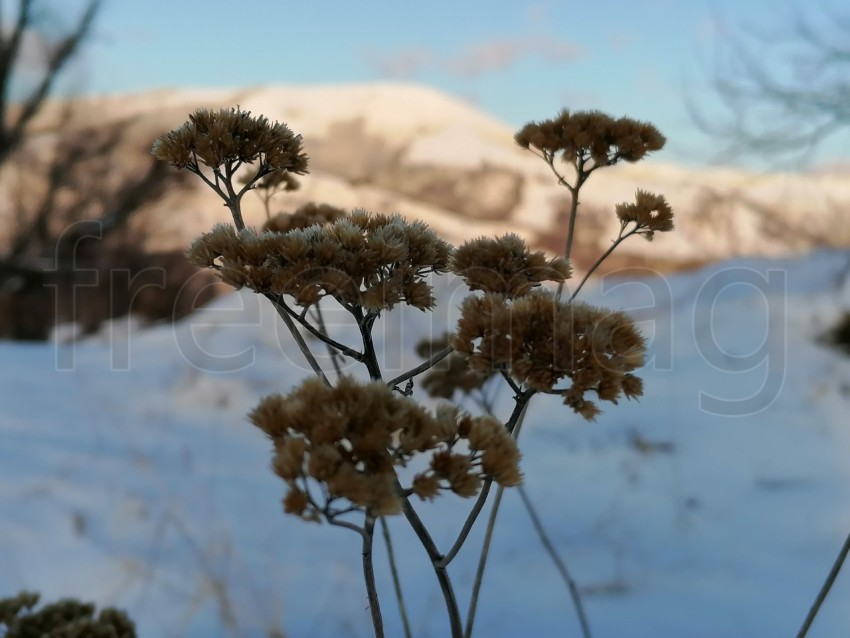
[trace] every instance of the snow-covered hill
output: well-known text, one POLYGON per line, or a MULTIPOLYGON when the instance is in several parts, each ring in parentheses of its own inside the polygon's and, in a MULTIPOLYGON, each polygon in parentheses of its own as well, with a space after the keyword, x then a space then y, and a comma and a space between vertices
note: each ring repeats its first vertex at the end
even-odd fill
MULTIPOLYGON (((595 637, 727 638, 794 635, 850 527, 850 427, 850 360, 814 341, 850 304, 848 253, 835 251, 775 260, 728 261, 697 272, 635 282, 607 279, 584 299, 636 313, 652 343, 643 400, 608 407, 598 423, 588 425, 556 403, 534 402, 522 436, 526 488, 582 590, 595 637)), ((0 343, 0 596, 25 588, 41 590, 49 600, 69 594, 127 608, 145 636, 269 636, 277 628, 290 638, 371 635, 360 571, 358 539, 344 530, 304 523, 281 513, 282 484, 269 470, 270 445, 244 418, 261 395, 289 388, 309 372, 269 306, 250 293, 233 293, 181 323, 138 331, 122 322, 76 345, 0 343)), ((515 493, 508 492, 501 514, 481 602, 478 631, 489 638, 578 635, 578 626, 566 592, 540 545, 515 493)), ((402 520, 392 520, 415 635, 442 638, 446 633, 437 584, 402 520)), ((414 312, 386 316, 376 331, 378 345, 404 343, 383 360, 388 373, 417 363, 411 344, 420 336, 443 329, 443 317, 414 312)), ((850 578, 842 574, 810 635, 838 638, 850 629, 850 578)), ((441 547, 450 542, 470 502, 448 497, 420 508, 441 547)), ((452 567, 461 601, 467 599, 480 535, 480 523, 460 559, 452 567)), ((389 636, 401 636, 383 553, 379 549, 377 565, 389 636)), ((354 338, 346 325, 334 327, 340 339, 354 338)), ((456 304, 456 287, 442 292, 456 304)), ((509 408, 506 393, 497 408, 509 408)))
MULTIPOLYGON (((291 209, 306 201, 320 201, 347 208, 363 207, 378 212, 396 211, 426 221, 452 241, 513 230, 539 245, 555 250, 563 245, 566 190, 557 186, 546 164, 513 144, 513 129, 460 100, 421 85, 390 83, 308 86, 273 85, 229 90, 161 90, 134 94, 91 98, 81 103, 77 124, 120 125, 126 131, 115 151, 114 172, 126 163, 143 161, 155 136, 181 123, 198 107, 240 106, 287 123, 304 137, 306 150, 312 158, 312 174, 303 180, 303 189, 279 201, 280 209, 291 209)), ((627 242, 618 253, 626 259, 608 265, 641 263, 662 269, 709 263, 734 256, 775 255, 825 246, 850 246, 850 232, 843 221, 850 203, 850 183, 842 173, 805 174, 759 174, 723 168, 691 169, 664 164, 663 152, 647 163, 614 167, 594 174, 582 194, 585 233, 580 226, 575 254, 579 267, 591 263, 609 244, 616 227, 613 205, 631 199, 637 187, 665 193, 677 212, 675 236, 661 237, 651 246, 639 241, 627 242)), ((180 249, 222 217, 221 202, 197 180, 188 187, 172 190, 146 210, 148 233, 159 248, 180 249)), ((56 104, 41 115, 32 144, 40 149, 53 138, 63 105, 56 104)), ((10 171, 0 185, 0 197, 12 197, 15 174, 10 171)), ((248 221, 262 222, 260 203, 248 198, 248 221)), ((552 117, 555 113, 528 112, 528 120, 552 117)))

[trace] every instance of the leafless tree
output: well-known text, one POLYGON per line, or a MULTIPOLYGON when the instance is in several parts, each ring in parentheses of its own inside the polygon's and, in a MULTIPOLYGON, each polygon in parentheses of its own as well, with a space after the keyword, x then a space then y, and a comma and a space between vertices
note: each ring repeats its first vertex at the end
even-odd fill
MULTIPOLYGON (((134 121, 108 121, 92 116, 74 100, 48 104, 46 100, 89 38, 103 0, 90 0, 70 27, 50 28, 57 20, 59 5, 39 0, 18 0, 14 19, 8 24, 0 1, 0 172, 5 190, 0 212, 3 224, 0 240, 0 337, 44 339, 56 322, 77 322, 86 330, 96 329, 100 321, 127 313, 131 308, 153 319, 185 314, 195 304, 208 300, 213 292, 194 289, 188 299, 182 284, 194 271, 179 253, 148 255, 144 251, 138 229, 128 232, 128 222, 139 209, 183 177, 155 160, 141 146, 135 162, 121 153, 121 161, 116 161, 120 144, 133 136, 134 121), (13 85, 23 72, 30 90, 24 93, 13 85), (174 298, 182 290, 184 299, 174 298)), ((161 131, 148 131, 144 139, 152 139, 161 131)))
POLYGON ((16 15, 9 25, 0 2, 0 166, 4 163, 15 149, 19 147, 26 134, 27 126, 40 110, 63 71, 78 54, 82 46, 90 37, 95 19, 102 7, 102 0, 90 0, 73 26, 65 33, 41 40, 44 61, 41 76, 26 96, 13 102, 11 98, 12 81, 20 66, 25 39, 37 26, 37 20, 44 4, 38 0, 19 0, 16 15))
POLYGON ((806 161, 828 138, 845 133, 850 129, 850 11, 847 4, 823 2, 799 3, 797 10, 789 8, 784 19, 779 2, 776 21, 770 26, 771 16, 759 25, 735 26, 719 22, 714 63, 710 72, 714 95, 722 108, 719 116, 707 104, 697 104, 693 94, 688 97, 689 111, 696 124, 715 139, 725 142, 724 153, 756 155, 775 163, 806 161))

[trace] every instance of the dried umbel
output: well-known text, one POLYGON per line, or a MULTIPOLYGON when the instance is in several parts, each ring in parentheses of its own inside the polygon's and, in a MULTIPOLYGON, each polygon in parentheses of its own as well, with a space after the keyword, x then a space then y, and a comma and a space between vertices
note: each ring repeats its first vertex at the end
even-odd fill
POLYGON ((616 206, 616 213, 624 228, 627 224, 634 224, 636 234, 641 234, 648 240, 652 239, 655 232, 667 232, 673 230, 674 226, 672 209, 663 196, 637 189, 635 203, 621 203, 616 206))
POLYGON ((565 162, 578 165, 590 158, 596 166, 612 165, 620 160, 636 162, 650 152, 660 150, 667 140, 653 125, 625 117, 615 118, 598 111, 571 111, 564 109, 556 118, 527 124, 515 134, 514 139, 524 149, 535 148, 549 161, 559 154, 565 162))
MULTIPOLYGON (((272 194, 279 191, 288 192, 292 192, 300 189, 300 184, 293 174, 285 171, 277 171, 267 175, 253 184, 253 188, 257 191, 272 194)), ((246 177, 241 181, 243 185, 249 183, 250 179, 246 177)))
POLYGON ((346 211, 328 204, 317 204, 311 202, 303 205, 291 213, 279 213, 270 219, 263 225, 261 230, 284 233, 297 229, 307 228, 314 225, 333 222, 346 216, 346 211))
MULTIPOLYGON (((452 352, 428 370, 422 378, 420 383, 429 396, 450 399, 458 392, 464 395, 468 395, 481 388, 493 376, 494 372, 481 373, 470 370, 468 357, 458 352, 452 352)), ((435 354, 450 345, 453 337, 450 333, 446 333, 438 339, 420 341, 416 346, 416 353, 424 359, 429 359, 435 354)))
POLYGON ((0 636, 7 638, 89 638, 135 638, 136 634, 135 625, 125 612, 111 607, 103 608, 97 615, 95 605, 68 598, 49 603, 36 609, 41 595, 34 593, 22 592, 14 597, 0 599, 0 636))
POLYGON ((588 391, 594 391, 599 399, 616 403, 621 394, 631 398, 641 395, 642 387, 639 379, 630 373, 643 364, 645 344, 631 319, 624 313, 603 310, 580 302, 564 303, 550 292, 536 291, 512 301, 501 295, 489 294, 479 297, 470 296, 462 304, 458 330, 453 342, 455 349, 469 358, 470 369, 474 372, 485 373, 495 370, 504 370, 518 383, 534 390, 564 396, 564 403, 591 421, 599 412, 596 404, 584 397, 588 391), (570 381, 569 385, 559 385, 565 379, 570 381))
POLYGON ((292 296, 298 305, 311 306, 325 296, 332 296, 346 307, 361 306, 372 313, 390 309, 401 302, 425 311, 434 305, 432 288, 424 279, 430 273, 441 273, 447 271, 451 247, 422 222, 409 223, 398 215, 372 215, 362 211, 356 211, 333 222, 283 233, 246 230, 238 232, 222 224, 196 240, 188 252, 189 260, 198 265, 217 269, 224 282, 239 288, 248 287, 260 293, 292 296))
POLYGON ((302 151, 302 140, 300 135, 295 135, 285 124, 276 122, 272 123, 264 116, 255 117, 239 108, 215 110, 199 109, 189 116, 188 122, 157 139, 154 143, 152 151, 154 156, 179 168, 186 168, 199 173, 199 163, 215 169, 227 164, 232 170, 236 164, 252 163, 259 160, 262 174, 280 171, 302 174, 307 172, 308 158, 302 151))
POLYGON ((480 238, 468 241, 454 251, 450 265, 451 271, 463 278, 470 290, 482 290, 486 292, 503 294, 510 298, 524 295, 544 281, 562 282, 570 276, 571 272, 568 260, 559 257, 548 259, 542 251, 531 252, 523 239, 513 233, 496 238, 480 238))
POLYGON ((381 382, 362 383, 343 375, 335 388, 315 379, 308 379, 288 395, 273 395, 265 398, 249 416, 250 420, 267 434, 274 443, 273 469, 290 487, 284 502, 286 511, 310 520, 319 520, 321 516, 332 519, 349 511, 352 506, 377 515, 395 514, 401 511, 404 492, 400 492, 396 468, 406 466, 415 455, 428 452, 431 456, 428 469, 415 477, 409 492, 431 499, 440 491, 450 490, 463 496, 475 496, 484 480, 491 479, 507 486, 519 483, 519 454, 514 441, 500 423, 488 417, 473 418, 463 414, 455 406, 443 406, 434 416, 413 400, 398 395, 381 382), (326 497, 320 503, 309 489, 308 481, 320 482, 326 497))

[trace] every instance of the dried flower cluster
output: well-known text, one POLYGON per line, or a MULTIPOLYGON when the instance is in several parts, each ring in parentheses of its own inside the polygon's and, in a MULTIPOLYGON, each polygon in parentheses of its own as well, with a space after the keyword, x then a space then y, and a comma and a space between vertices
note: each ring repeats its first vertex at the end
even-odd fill
POLYGON ((469 364, 472 372, 485 373, 495 370, 505 370, 517 382, 535 390, 562 395, 566 404, 587 419, 592 420, 600 412, 595 403, 585 398, 587 391, 595 391, 598 399, 615 403, 621 394, 631 398, 642 395, 642 381, 630 373, 643 364, 645 344, 630 318, 624 313, 599 309, 579 302, 563 303, 549 292, 536 291, 512 301, 501 295, 487 294, 481 297, 471 296, 462 303, 462 313, 453 345, 458 352, 469 357, 469 364), (572 382, 568 387, 556 386, 564 378, 572 382))
POLYGON ((615 118, 598 111, 571 111, 564 109, 556 118, 527 124, 515 134, 514 138, 518 145, 526 149, 532 147, 540 151, 548 160, 560 153, 563 160, 578 166, 588 158, 593 160, 595 166, 611 165, 622 159, 629 162, 637 162, 649 152, 660 150, 667 140, 653 125, 625 117, 615 118))
POLYGON ((261 293, 291 295, 300 306, 310 306, 328 294, 347 306, 361 306, 373 312, 392 308, 400 302, 425 310, 435 305, 431 286, 423 279, 427 274, 447 272, 451 245, 439 239, 427 225, 421 222, 408 223, 399 215, 372 215, 361 210, 329 223, 283 233, 246 230, 238 232, 228 225, 218 225, 195 241, 187 254, 192 263, 217 269, 223 281, 237 288, 247 287, 261 293))
POLYGON ((267 221, 262 227, 261 231, 270 231, 280 233, 285 233, 297 229, 307 228, 314 225, 321 225, 335 221, 347 215, 345 210, 326 204, 317 204, 311 202, 303 205, 291 213, 279 213, 267 221))
POLYGON ((641 234, 648 240, 652 240, 655 232, 667 232, 673 230, 674 226, 672 209, 663 196, 638 189, 636 193, 636 199, 634 203, 621 203, 616 206, 616 213, 623 226, 631 223, 635 224, 636 234, 641 234))
POLYGON ((267 434, 274 443, 273 469, 290 487, 283 503, 287 512, 317 521, 321 515, 331 518, 349 510, 346 506, 334 507, 339 498, 378 515, 400 513, 403 495, 399 491, 396 466, 404 467, 416 454, 431 452, 430 468, 414 477, 412 492, 423 498, 433 498, 440 490, 448 489, 463 496, 475 496, 484 478, 491 478, 506 486, 519 483, 519 454, 514 441, 497 421, 485 417, 473 418, 463 414, 454 406, 445 406, 432 415, 413 400, 400 396, 380 382, 362 383, 343 375, 335 388, 314 379, 308 379, 287 396, 277 394, 265 398, 250 415, 250 420, 267 434), (310 491, 308 479, 319 481, 324 497, 320 503, 310 491))
MULTIPOLYGON (((482 387, 493 375, 492 371, 483 374, 470 370, 468 356, 454 351, 430 368, 421 379, 421 385, 431 397, 451 399, 456 391, 460 391, 463 395, 467 395, 482 387)), ((450 333, 445 333, 442 337, 432 340, 422 340, 416 346, 416 353, 424 359, 429 359, 436 353, 450 345, 453 337, 450 333)))
POLYGON ((36 609, 40 597, 37 593, 21 592, 15 597, 0 599, 0 636, 10 638, 136 638, 135 625, 125 612, 111 607, 105 608, 95 615, 95 604, 84 603, 74 599, 63 599, 36 609))
POLYGON ((264 172, 283 171, 300 174, 307 173, 308 158, 302 151, 302 139, 300 135, 296 135, 283 123, 272 123, 264 116, 253 117, 249 111, 231 108, 217 110, 199 109, 189 116, 189 121, 154 141, 152 152, 154 156, 179 168, 187 168, 197 172, 201 163, 215 170, 228 163, 251 163, 259 159, 264 172))
POLYGON ((544 281, 564 282, 570 275, 571 271, 568 260, 558 257, 547 259, 542 251, 531 252, 523 239, 513 233, 496 238, 480 238, 468 241, 454 251, 450 265, 451 271, 463 278, 470 289, 502 294, 512 298, 524 295, 544 281))
MULTIPOLYGON (((268 174, 253 184, 253 188, 259 191, 269 193, 274 193, 278 191, 291 192, 298 190, 301 187, 299 181, 290 173, 286 171, 277 171, 268 174)), ((252 182, 250 178, 246 177, 241 180, 243 185, 252 182)))

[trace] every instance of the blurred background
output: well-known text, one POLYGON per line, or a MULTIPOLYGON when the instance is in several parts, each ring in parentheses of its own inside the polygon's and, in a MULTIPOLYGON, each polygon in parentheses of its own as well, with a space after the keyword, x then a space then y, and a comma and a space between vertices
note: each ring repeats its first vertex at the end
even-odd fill
POLYGON ((615 229, 611 206, 630 197, 637 183, 664 192, 679 214, 680 236, 653 250, 633 244, 607 263, 607 269, 635 266, 666 270, 691 267, 734 255, 779 253, 824 245, 845 245, 850 238, 836 211, 847 201, 847 15, 841 4, 761 0, 684 3, 666 0, 579 5, 571 2, 431 3, 417 5, 267 2, 237 11, 231 2, 64 2, 3 0, 2 11, 0 230, 0 335, 17 339, 45 339, 56 322, 73 324, 86 333, 132 306, 146 320, 182 315, 218 293, 210 279, 196 278, 191 291, 175 296, 192 273, 180 255, 189 241, 219 218, 210 192, 147 156, 151 141, 200 106, 241 106, 285 122, 304 137, 314 170, 300 193, 274 204, 275 212, 316 200, 340 206, 399 211, 425 219, 454 241, 499 229, 515 231, 541 247, 557 251, 563 246, 568 193, 543 180, 546 167, 512 145, 511 134, 528 121, 553 117, 562 109, 594 109, 653 122, 669 139, 666 148, 639 165, 608 170, 588 187, 584 213, 594 231, 577 238, 576 267, 587 267, 615 229), (72 283, 87 298, 79 309, 61 297, 72 283), (128 270, 124 280, 110 282, 103 268, 128 270), (147 267, 165 265, 165 278, 147 267))
MULTIPOLYGON (((151 158, 151 143, 200 107, 240 107, 288 124, 302 139, 312 162, 298 189, 265 202, 249 192, 243 205, 249 226, 312 201, 424 220, 451 242, 515 231, 535 248, 562 253, 571 199, 542 161, 515 145, 512 136, 526 122, 555 117, 561 109, 595 109, 654 123, 668 139, 664 149, 637 163, 598 170, 583 190, 572 260, 581 276, 619 232, 614 208, 641 188, 664 194, 675 211, 676 231, 650 241, 627 241, 601 266, 589 300, 635 313, 652 341, 645 402, 612 408, 592 427, 546 407, 528 434, 529 487, 554 527, 553 543, 570 557, 599 636, 697 636, 788 635, 802 618, 846 533, 850 437, 845 427, 850 371, 844 349, 850 341, 850 9, 840 0, 675 0, 395 2, 0 0, 0 598, 25 588, 127 607, 150 636, 368 636, 355 548, 336 541, 341 531, 309 528, 279 512, 283 487, 267 468, 268 446, 243 420, 261 395, 284 390, 308 374, 292 344, 252 294, 236 294, 187 262, 183 253, 194 238, 230 216, 204 183, 151 158), (739 397, 751 390, 758 401, 732 418, 705 408, 704 396, 739 397)), ((535 538, 520 504, 508 502, 503 543, 493 551, 504 568, 481 618, 489 636, 557 635, 574 621, 547 556, 523 557, 535 538), (517 575, 541 589, 510 590, 517 575)), ((422 635, 445 635, 428 573, 411 588, 423 596, 411 605, 422 635)), ((436 329, 419 318, 389 321, 382 338, 406 344, 398 369, 416 365, 412 339, 436 329)), ((846 578, 819 636, 845 635, 850 624, 846 578)), ((434 520, 439 537, 450 540, 463 503, 434 520)), ((463 583, 470 580, 474 561, 459 567, 463 583)))

